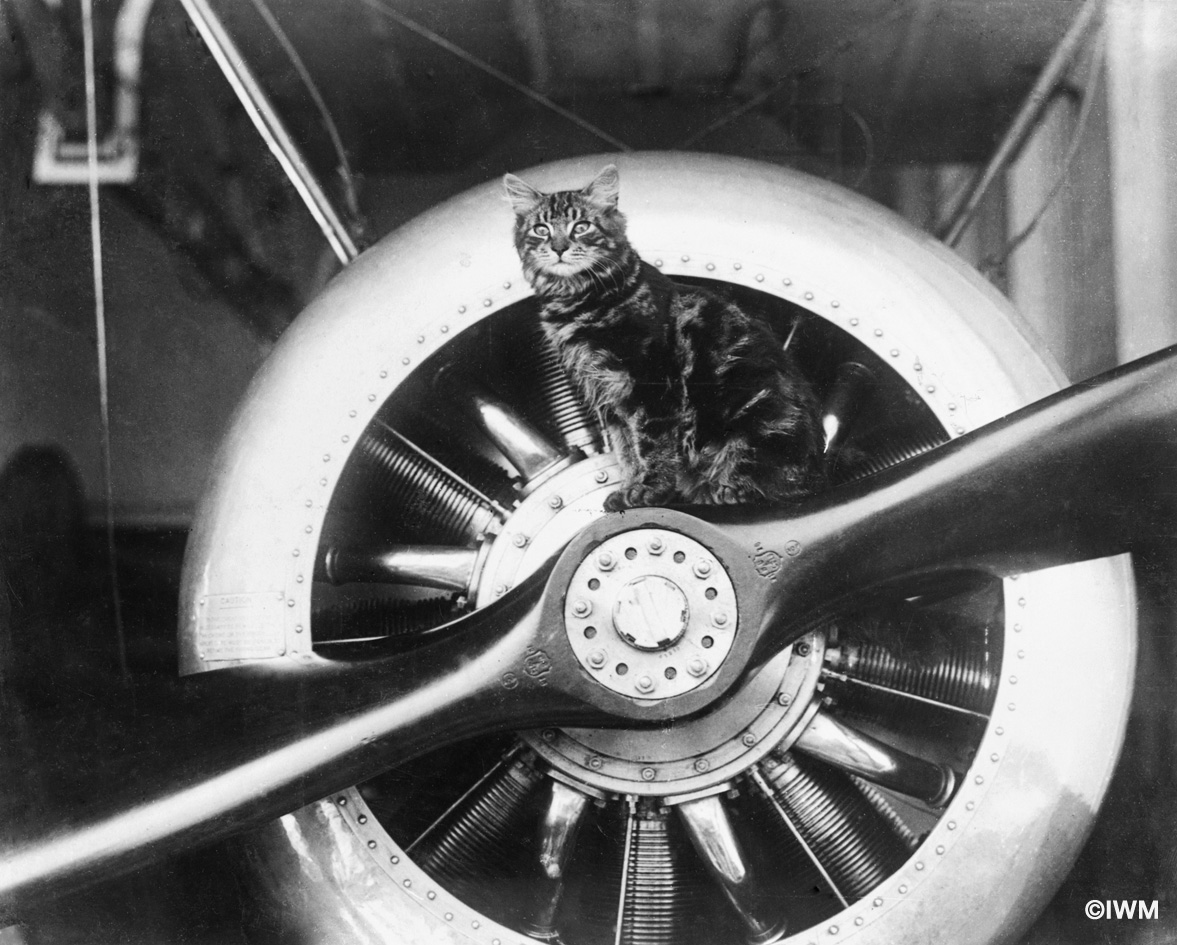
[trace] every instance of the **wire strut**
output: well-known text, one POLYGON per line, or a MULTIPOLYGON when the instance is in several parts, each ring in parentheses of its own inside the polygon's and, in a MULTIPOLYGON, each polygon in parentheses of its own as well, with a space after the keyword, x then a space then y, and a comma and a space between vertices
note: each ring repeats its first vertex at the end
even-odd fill
POLYGON ((95 308, 97 360, 101 433, 101 446, 105 499, 105 521, 109 572, 120 674, 125 681, 128 677, 125 637, 118 580, 114 530, 110 410, 100 211, 99 202, 97 122, 93 11, 93 0, 81 0, 84 56, 87 140, 88 185, 95 308))

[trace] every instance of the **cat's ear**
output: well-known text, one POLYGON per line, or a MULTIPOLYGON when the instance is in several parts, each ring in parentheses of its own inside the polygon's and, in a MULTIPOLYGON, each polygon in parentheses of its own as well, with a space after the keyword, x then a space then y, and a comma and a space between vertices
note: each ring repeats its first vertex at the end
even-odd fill
POLYGON ((544 195, 533 188, 518 176, 508 173, 503 176, 504 193, 517 215, 523 216, 534 210, 542 200, 544 195))
POLYGON ((616 165, 610 164, 601 170, 593 181, 584 188, 581 192, 589 202, 604 210, 611 210, 617 208, 619 192, 619 173, 616 165))

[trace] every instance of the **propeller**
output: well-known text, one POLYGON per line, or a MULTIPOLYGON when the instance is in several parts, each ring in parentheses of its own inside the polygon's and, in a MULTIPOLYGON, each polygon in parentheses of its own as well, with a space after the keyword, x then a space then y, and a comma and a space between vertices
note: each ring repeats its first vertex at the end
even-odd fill
POLYGON ((1172 535, 1175 506, 1171 484, 1177 457, 1177 349, 1173 347, 1071 388, 897 467, 783 509, 644 509, 603 517, 576 537, 563 552, 499 601, 438 629, 418 648, 356 663, 317 657, 218 670, 174 682, 161 713, 133 718, 120 737, 125 749, 90 766, 110 781, 93 786, 94 804, 45 813, 28 824, 5 824, 0 842, 0 907, 13 913, 36 901, 261 823, 432 748, 487 732, 547 725, 636 726, 701 712, 723 697, 747 673, 801 633, 807 619, 853 593, 899 577, 967 567, 1002 575, 1123 551, 1137 541, 1172 535), (578 661, 565 628, 565 592, 579 566, 604 540, 649 527, 679 531, 705 546, 727 569, 740 602, 735 640, 724 663, 701 686, 665 699, 631 699, 597 683, 578 661))

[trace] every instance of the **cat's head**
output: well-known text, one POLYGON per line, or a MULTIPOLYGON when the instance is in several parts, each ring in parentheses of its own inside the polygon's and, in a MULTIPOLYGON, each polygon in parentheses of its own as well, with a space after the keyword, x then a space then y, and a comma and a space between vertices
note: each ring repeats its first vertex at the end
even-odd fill
POLYGON ((527 279, 538 291, 559 294, 574 292, 611 272, 623 258, 628 247, 625 234, 625 218, 618 209, 619 175, 615 165, 608 165, 583 189, 546 193, 540 192, 515 175, 507 173, 503 180, 506 196, 516 213, 515 242, 527 279))

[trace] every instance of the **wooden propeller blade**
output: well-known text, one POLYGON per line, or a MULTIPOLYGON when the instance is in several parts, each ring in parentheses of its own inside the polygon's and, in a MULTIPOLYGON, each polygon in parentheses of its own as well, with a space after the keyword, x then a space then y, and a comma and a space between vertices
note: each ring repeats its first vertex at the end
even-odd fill
POLYGON ((761 617, 763 635, 756 648, 761 656, 775 652, 796 633, 797 617, 830 607, 847 594, 907 575, 972 568, 1003 576, 1125 551, 1137 543, 1177 535, 1177 350, 1174 346, 1053 395, 897 467, 799 505, 786 515, 735 511, 708 514, 772 582, 761 617))
POLYGON ((548 566, 509 597, 456 623, 454 632, 421 649, 353 663, 313 658, 300 665, 284 661, 218 670, 173 681, 166 692, 153 694, 150 712, 117 711, 120 750, 105 757, 70 759, 90 770, 92 802, 67 810, 43 810, 29 823, 0 823, 0 912, 21 906, 261 823, 363 779, 429 748, 494 730, 524 728, 542 723, 607 724, 610 719, 584 702, 554 664, 526 660, 544 647, 555 622, 542 620, 548 566))

